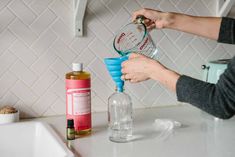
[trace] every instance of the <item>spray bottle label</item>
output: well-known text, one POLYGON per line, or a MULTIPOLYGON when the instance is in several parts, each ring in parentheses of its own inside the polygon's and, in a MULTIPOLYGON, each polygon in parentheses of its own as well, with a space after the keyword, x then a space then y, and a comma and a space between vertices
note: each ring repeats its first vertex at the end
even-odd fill
POLYGON ((66 82, 66 113, 67 119, 70 118, 74 119, 74 124, 76 132, 77 131, 89 129, 91 128, 91 104, 90 85, 90 79, 84 80, 71 80, 67 79, 66 82))

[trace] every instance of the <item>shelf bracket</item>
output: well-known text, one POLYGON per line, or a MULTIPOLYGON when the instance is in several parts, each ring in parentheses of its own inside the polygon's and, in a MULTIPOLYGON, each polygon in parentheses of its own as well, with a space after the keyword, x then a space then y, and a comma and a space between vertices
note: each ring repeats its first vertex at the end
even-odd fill
POLYGON ((77 37, 81 36, 79 37, 83 36, 83 21, 85 13, 87 2, 87 0, 74 0, 75 12, 75 36, 77 37))
POLYGON ((217 0, 216 9, 216 16, 223 17, 223 16, 227 16, 232 7, 235 2, 235 0, 217 0))

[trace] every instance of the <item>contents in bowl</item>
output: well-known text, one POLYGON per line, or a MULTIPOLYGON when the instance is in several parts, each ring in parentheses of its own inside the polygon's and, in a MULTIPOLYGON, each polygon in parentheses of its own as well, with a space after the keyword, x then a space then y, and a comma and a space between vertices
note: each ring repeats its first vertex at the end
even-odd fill
POLYGON ((16 113, 17 111, 14 107, 8 106, 6 106, 0 109, 0 114, 5 114, 16 113))

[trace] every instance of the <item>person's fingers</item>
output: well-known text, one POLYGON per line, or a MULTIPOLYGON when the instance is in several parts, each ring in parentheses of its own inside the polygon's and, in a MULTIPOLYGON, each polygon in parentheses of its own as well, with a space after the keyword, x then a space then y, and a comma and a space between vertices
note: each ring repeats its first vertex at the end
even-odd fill
POLYGON ((154 21, 149 20, 148 22, 144 22, 144 24, 147 26, 149 26, 156 23, 152 22, 154 21))
POLYGON ((133 11, 132 17, 132 21, 136 20, 137 16, 142 15, 144 16, 144 13, 146 9, 142 9, 138 10, 134 12, 133 11))
POLYGON ((131 79, 131 75, 129 74, 123 74, 121 77, 122 80, 125 81, 130 81, 131 79))
POLYGON ((157 27, 155 26, 157 25, 153 24, 148 26, 147 27, 147 28, 149 31, 157 27))
POLYGON ((125 80, 125 75, 122 75, 121 78, 124 82, 125 80))
POLYGON ((123 66, 121 70, 122 74, 128 73, 127 72, 125 66, 124 68, 123 66))
POLYGON ((124 71, 127 64, 128 64, 128 60, 123 62, 122 61, 121 68, 122 66, 122 71, 123 73, 123 69, 124 71))
POLYGON ((144 24, 149 25, 147 24, 151 23, 153 22, 149 19, 144 19, 144 24))

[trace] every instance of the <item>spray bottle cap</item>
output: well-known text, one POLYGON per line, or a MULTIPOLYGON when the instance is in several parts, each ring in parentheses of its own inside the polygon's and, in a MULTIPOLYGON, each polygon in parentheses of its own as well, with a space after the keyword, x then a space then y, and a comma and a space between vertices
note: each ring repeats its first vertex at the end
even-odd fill
POLYGON ((72 63, 72 70, 75 71, 83 71, 83 63, 72 63))

